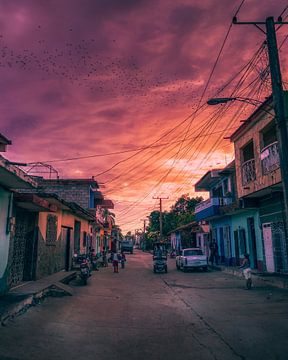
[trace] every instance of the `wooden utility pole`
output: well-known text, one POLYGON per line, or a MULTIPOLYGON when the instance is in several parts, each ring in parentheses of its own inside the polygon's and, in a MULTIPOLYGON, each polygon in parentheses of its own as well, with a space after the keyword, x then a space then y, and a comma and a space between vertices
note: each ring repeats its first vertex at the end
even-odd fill
POLYGON ((140 219, 140 221, 143 221, 143 231, 145 237, 146 229, 146 223, 147 219, 140 219))
POLYGON ((263 32, 265 33, 259 25, 266 25, 266 36, 268 50, 270 71, 272 86, 272 91, 275 113, 275 120, 277 132, 280 166, 283 187, 284 209, 285 218, 284 220, 286 240, 286 246, 288 243, 288 140, 287 117, 287 110, 285 110, 285 102, 282 81, 276 35, 275 24, 283 25, 284 24, 288 24, 288 22, 283 22, 281 17, 277 19, 279 20, 275 22, 273 17, 268 17, 265 22, 238 22, 236 17, 233 19, 233 23, 242 25, 245 24, 251 24, 256 26, 263 32))
POLYGON ((169 197, 153 197, 153 199, 159 199, 160 216, 159 218, 160 228, 160 240, 162 240, 163 236, 163 227, 162 210, 162 200, 167 199, 169 199, 169 197))

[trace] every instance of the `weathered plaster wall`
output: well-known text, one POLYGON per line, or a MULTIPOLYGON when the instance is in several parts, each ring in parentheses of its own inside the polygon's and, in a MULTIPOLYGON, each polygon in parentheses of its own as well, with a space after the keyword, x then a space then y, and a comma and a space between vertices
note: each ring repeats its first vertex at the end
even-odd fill
POLYGON ((75 220, 81 222, 81 238, 80 240, 81 252, 85 252, 86 250, 83 246, 82 238, 84 230, 89 235, 89 225, 88 220, 82 219, 67 211, 58 210, 57 212, 41 212, 39 215, 39 221, 38 225, 39 229, 38 234, 38 250, 37 273, 37 279, 59 271, 65 268, 66 240, 62 238, 61 233, 62 227, 67 227, 71 228, 70 249, 70 258, 72 260, 74 244, 74 224, 75 220), (56 215, 57 217, 57 239, 54 245, 47 243, 46 238, 47 218, 49 214, 56 215))

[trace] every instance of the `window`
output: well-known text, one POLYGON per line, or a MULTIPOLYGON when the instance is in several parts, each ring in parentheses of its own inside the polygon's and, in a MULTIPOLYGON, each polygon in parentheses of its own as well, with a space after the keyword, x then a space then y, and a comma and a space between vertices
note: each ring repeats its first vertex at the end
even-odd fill
POLYGON ((254 147, 253 140, 247 144, 247 145, 242 148, 242 162, 244 163, 252 159, 254 159, 254 147))
POLYGON ((87 246, 87 232, 85 231, 84 230, 83 235, 82 241, 83 247, 85 247, 87 246))
POLYGON ((203 253, 201 249, 196 249, 192 250, 186 250, 183 252, 183 256, 192 256, 203 255, 203 253))
POLYGON ((46 234, 46 245, 49 246, 54 246, 56 245, 57 235, 57 228, 58 220, 57 216, 49 214, 47 215, 46 234))
POLYGON ((80 252, 80 243, 81 227, 81 222, 75 220, 74 225, 74 250, 76 253, 80 252))
POLYGON ((278 168, 279 168, 280 164, 278 144, 276 133, 276 126, 274 122, 263 129, 261 135, 261 142, 262 148, 260 158, 261 156, 262 174, 266 175, 278 168))
POLYGON ((277 141, 276 129, 276 125, 275 122, 272 122, 262 130, 261 135, 261 144, 262 149, 277 141))
POLYGON ((241 151, 242 163, 241 167, 242 173, 242 185, 244 186, 250 182, 255 180, 256 178, 255 164, 254 153, 254 148, 253 141, 250 141, 247 145, 243 147, 241 151))

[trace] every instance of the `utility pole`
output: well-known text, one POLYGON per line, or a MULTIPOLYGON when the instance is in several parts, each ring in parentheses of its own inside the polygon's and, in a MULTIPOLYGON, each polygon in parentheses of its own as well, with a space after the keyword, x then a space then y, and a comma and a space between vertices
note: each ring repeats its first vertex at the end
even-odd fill
POLYGON ((160 240, 162 240, 163 236, 163 227, 162 210, 162 200, 167 199, 169 199, 169 197, 153 197, 153 199, 159 199, 160 216, 159 220, 160 224, 160 240))
POLYGON ((140 219, 140 221, 143 221, 143 231, 145 237, 146 229, 146 224, 147 218, 145 219, 140 219))
POLYGON ((275 27, 275 24, 283 25, 284 24, 288 24, 288 22, 283 22, 281 17, 277 19, 279 20, 275 22, 273 17, 268 17, 265 22, 238 22, 236 16, 233 20, 233 23, 241 25, 246 24, 250 24, 254 25, 266 34, 267 46, 268 47, 269 63, 272 86, 272 92, 275 111, 275 119, 277 131, 280 165, 282 181, 284 202, 284 212, 285 214, 284 225, 286 240, 286 246, 288 243, 288 141, 287 118, 285 107, 285 103, 280 66, 275 27), (264 31, 259 25, 266 25, 266 33, 264 31))

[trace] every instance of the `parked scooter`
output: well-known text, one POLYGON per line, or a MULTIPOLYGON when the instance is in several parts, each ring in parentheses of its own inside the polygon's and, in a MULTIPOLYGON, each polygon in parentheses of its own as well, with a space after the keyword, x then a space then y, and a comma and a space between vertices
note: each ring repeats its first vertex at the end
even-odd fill
POLYGON ((80 270, 79 275, 85 286, 87 283, 88 278, 91 276, 91 264, 89 258, 89 256, 85 254, 79 254, 75 253, 73 257, 74 266, 80 270))
POLYGON ((81 279, 82 279, 84 285, 87 285, 87 281, 88 279, 91 275, 90 263, 88 259, 86 258, 81 262, 80 267, 80 274, 79 274, 81 279))

